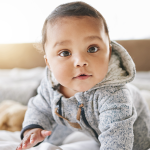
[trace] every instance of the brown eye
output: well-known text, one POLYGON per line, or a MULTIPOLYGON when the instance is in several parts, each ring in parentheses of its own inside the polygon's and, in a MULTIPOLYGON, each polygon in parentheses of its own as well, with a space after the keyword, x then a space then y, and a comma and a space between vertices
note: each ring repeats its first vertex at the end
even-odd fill
POLYGON ((93 53, 97 52, 99 48, 95 46, 93 46, 89 48, 87 52, 92 53, 93 53))
POLYGON ((58 54, 62 57, 66 57, 70 55, 71 55, 71 53, 67 51, 62 51, 62 52, 58 54))

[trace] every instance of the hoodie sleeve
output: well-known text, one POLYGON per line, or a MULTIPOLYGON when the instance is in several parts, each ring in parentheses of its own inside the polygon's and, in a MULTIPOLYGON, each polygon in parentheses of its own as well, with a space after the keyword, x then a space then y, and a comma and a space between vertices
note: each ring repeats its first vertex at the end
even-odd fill
POLYGON ((104 99, 99 102, 99 114, 100 112, 99 119, 99 128, 101 132, 101 134, 99 136, 99 140, 101 144, 100 150, 107 150, 105 149, 114 150, 132 150, 134 139, 133 129, 133 125, 135 121, 137 115, 135 109, 132 105, 132 98, 128 90, 126 89, 120 89, 115 92, 105 96, 102 98, 104 99))
POLYGON ((48 90, 48 87, 47 82, 45 77, 41 82, 40 87, 39 85, 37 92, 39 93, 36 96, 30 99, 28 104, 28 108, 26 112, 23 124, 23 128, 21 132, 21 138, 23 138, 23 134, 27 129, 36 128, 40 128, 46 130, 52 130, 52 127, 55 122, 54 118, 53 118, 51 109, 50 94, 48 90))

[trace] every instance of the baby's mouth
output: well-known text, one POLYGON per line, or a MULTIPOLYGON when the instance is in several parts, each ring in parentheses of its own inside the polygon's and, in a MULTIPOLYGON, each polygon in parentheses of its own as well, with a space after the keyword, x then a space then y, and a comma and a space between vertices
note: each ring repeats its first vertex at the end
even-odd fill
POLYGON ((78 75, 81 76, 88 76, 84 74, 80 74, 82 75, 78 75))
POLYGON ((91 75, 81 74, 73 78, 83 80, 88 78, 92 76, 91 75))

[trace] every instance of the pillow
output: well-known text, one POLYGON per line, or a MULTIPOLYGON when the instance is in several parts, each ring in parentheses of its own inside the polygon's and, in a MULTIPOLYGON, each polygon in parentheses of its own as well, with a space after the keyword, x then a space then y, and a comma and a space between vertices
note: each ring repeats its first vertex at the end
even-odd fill
POLYGON ((150 71, 145 72, 147 71, 143 72, 137 72, 135 78, 131 83, 136 86, 139 90, 149 90, 150 92, 150 71))
POLYGON ((38 68, 28 69, 22 69, 18 68, 10 69, 0 69, 0 102, 4 100, 9 99, 19 102, 24 105, 28 105, 27 104, 30 98, 36 95, 38 93, 36 92, 38 85, 39 87, 40 82, 44 75, 44 68, 42 67, 36 67, 38 68))
POLYGON ((142 71, 141 72, 137 72, 136 75, 135 79, 131 82, 131 83, 137 87, 140 91, 146 102, 149 108, 150 111, 150 71, 144 71, 146 72, 142 71))
POLYGON ((141 90, 141 93, 145 100, 149 108, 150 111, 150 91, 146 90, 141 90))

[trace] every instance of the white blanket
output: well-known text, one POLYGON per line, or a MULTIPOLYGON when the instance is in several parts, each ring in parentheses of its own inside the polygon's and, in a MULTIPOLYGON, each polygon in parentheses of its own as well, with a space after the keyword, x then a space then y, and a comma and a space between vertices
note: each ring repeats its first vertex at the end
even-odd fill
MULTIPOLYGON (((30 148, 30 150, 93 150, 99 150, 99 147, 97 143, 93 140, 88 137, 82 133, 78 132, 75 132, 70 135, 64 140, 63 145, 59 146, 56 146, 49 143, 44 142, 40 144, 40 145, 36 147, 30 148)), ((14 132, 4 131, 0 131, 0 150, 15 150, 21 141, 20 138, 20 132, 14 132)))

